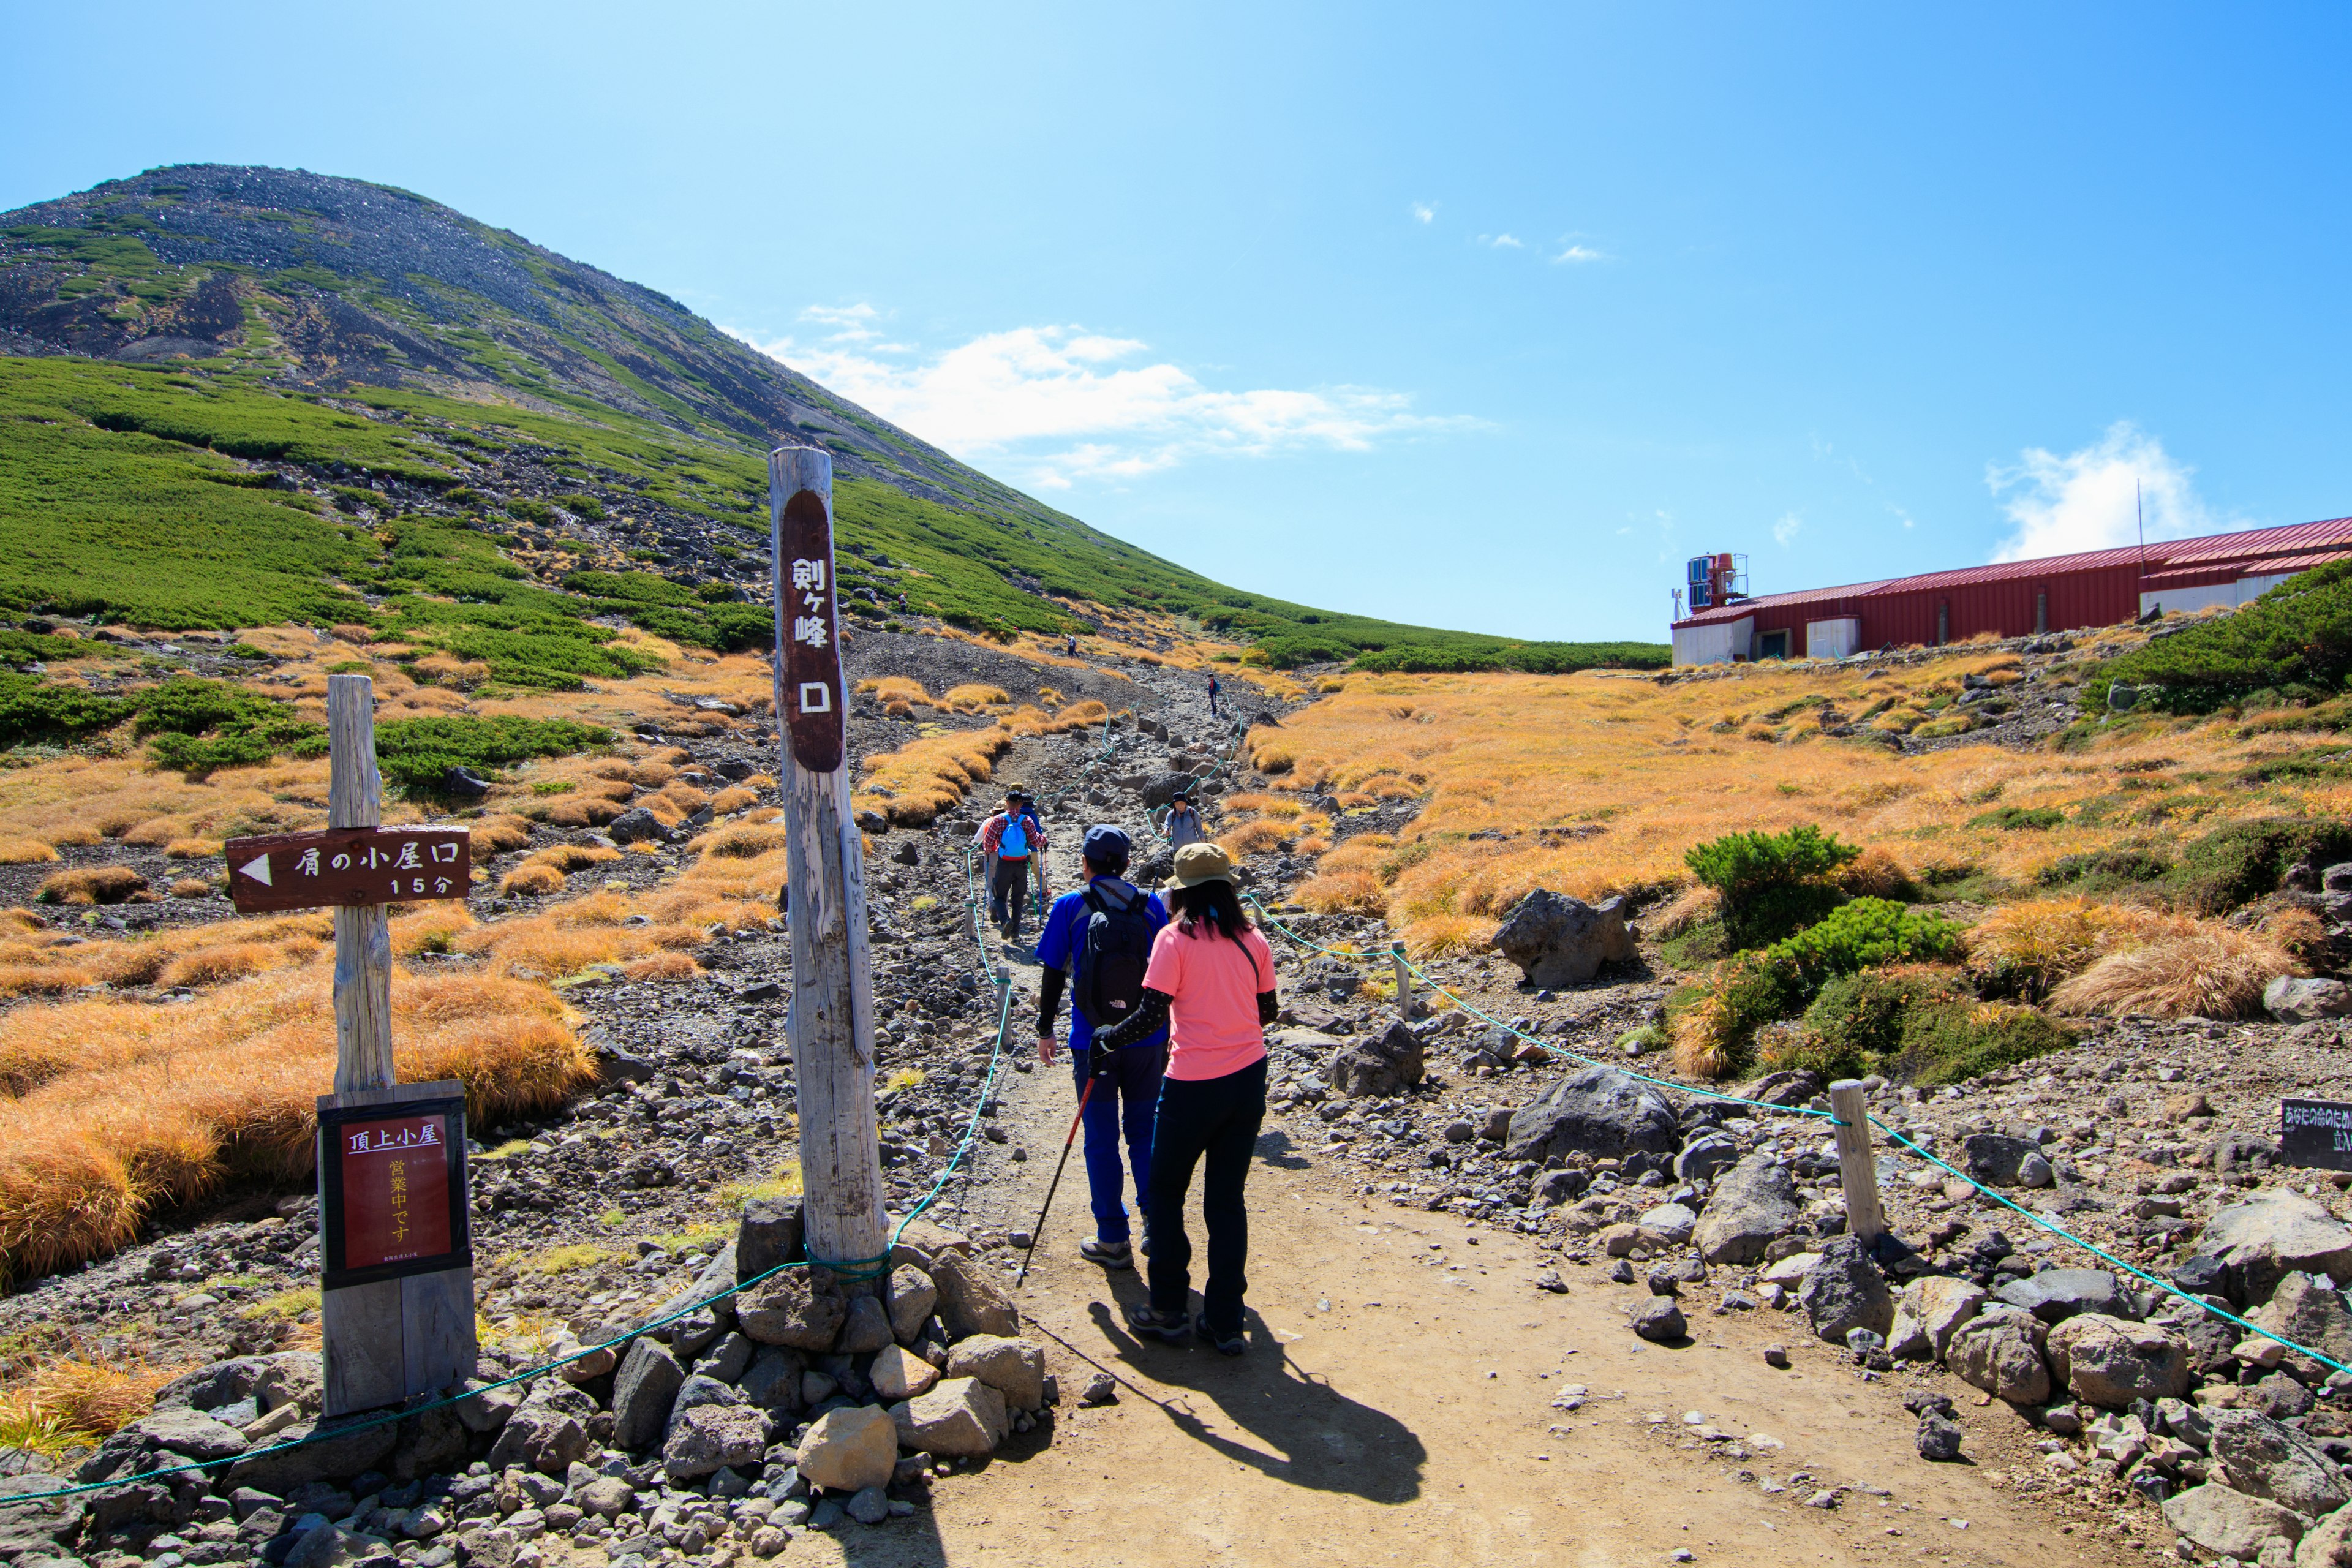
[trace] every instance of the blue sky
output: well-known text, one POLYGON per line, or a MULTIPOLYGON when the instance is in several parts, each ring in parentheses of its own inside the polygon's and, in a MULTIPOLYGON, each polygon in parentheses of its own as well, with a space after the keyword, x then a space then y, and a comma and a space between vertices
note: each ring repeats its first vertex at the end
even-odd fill
POLYGON ((1333 607, 1538 637, 1660 637, 1685 554, 1745 551, 1759 592, 2128 541, 2137 479, 2154 536, 2352 513, 2347 459, 2348 12, 2335 7, 1490 5, 542 6, 413 3, 395 7, 117 5, 100 35, 72 8, 11 6, 0 35, 18 70, 0 110, 0 208, 169 163, 289 164, 404 185, 674 297, 930 438, 1095 524, 1229 582, 1333 607))

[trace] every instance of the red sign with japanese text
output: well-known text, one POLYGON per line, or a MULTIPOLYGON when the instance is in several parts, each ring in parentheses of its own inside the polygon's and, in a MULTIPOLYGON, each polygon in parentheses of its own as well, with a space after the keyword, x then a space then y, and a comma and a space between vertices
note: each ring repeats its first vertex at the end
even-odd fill
POLYGON ((356 1270, 446 1254, 452 1250, 449 1190, 448 1117, 430 1114, 343 1122, 334 1130, 341 1165, 343 1269, 356 1270))
POLYGON ((841 768, 845 749, 845 712, 835 605, 832 521, 824 499, 814 490, 803 489, 790 497, 782 509, 775 565, 781 696, 794 761, 810 772, 829 773, 841 768))
POLYGON ((466 898, 470 883, 470 834, 463 828, 368 827, 233 838, 225 845, 233 905, 240 912, 466 898))

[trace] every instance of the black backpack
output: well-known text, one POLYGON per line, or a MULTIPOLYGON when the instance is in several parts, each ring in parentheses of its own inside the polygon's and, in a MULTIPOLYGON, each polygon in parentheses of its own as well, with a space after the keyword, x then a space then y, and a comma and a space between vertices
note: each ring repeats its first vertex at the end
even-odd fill
POLYGON ((1152 936, 1147 911, 1148 897, 1139 889, 1122 907, 1113 905, 1091 887, 1084 896, 1085 921, 1076 944, 1072 1006, 1096 1029, 1108 1029, 1133 1016, 1141 1001, 1152 936))

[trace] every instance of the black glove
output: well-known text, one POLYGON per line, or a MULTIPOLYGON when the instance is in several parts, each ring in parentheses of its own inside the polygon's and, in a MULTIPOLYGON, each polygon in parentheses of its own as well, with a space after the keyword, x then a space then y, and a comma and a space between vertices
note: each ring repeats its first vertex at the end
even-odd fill
POLYGON ((1099 1047, 1090 1044, 1087 1055, 1087 1072, 1089 1077, 1098 1079, 1110 1078, 1115 1072, 1118 1048, 1099 1047))

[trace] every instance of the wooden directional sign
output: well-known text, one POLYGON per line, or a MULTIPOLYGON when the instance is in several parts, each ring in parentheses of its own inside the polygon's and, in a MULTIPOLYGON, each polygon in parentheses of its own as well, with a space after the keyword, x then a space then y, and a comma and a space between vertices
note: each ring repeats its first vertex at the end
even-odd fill
POLYGON ((845 704, 838 645, 838 623, 835 606, 832 521, 826 497, 813 489, 800 489, 785 498, 776 521, 776 631, 779 653, 779 689, 794 761, 812 773, 829 773, 841 769, 845 749, 845 704))
POLYGON ((2282 1101, 2281 1156, 2289 1166, 2352 1171, 2352 1103, 2284 1098, 2282 1101))
POLYGON ((470 835, 463 828, 397 827, 352 827, 230 839, 225 846, 233 904, 240 913, 336 906, 362 906, 430 900, 461 900, 467 895, 470 878, 470 835))

